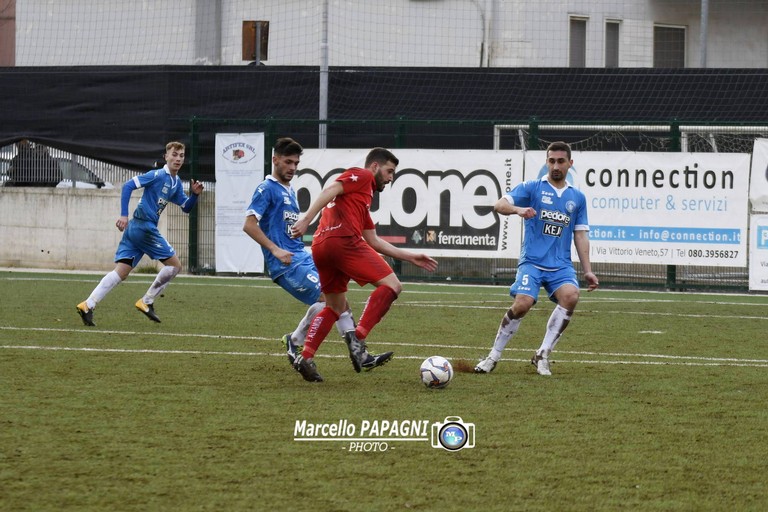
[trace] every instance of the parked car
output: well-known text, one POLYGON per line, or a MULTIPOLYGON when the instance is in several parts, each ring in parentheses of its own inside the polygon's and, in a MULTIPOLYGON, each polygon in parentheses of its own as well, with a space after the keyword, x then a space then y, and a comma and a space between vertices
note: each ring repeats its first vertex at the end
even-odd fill
POLYGON ((71 187, 74 181, 76 188, 91 188, 90 186, 97 188, 112 188, 112 185, 106 183, 97 176, 94 172, 83 165, 68 158, 57 157, 55 158, 61 170, 63 180, 57 185, 58 188, 71 187))
MULTIPOLYGON (((59 157, 53 157, 61 172, 61 180, 55 186, 58 188, 72 188, 74 183, 74 188, 113 188, 112 184, 101 179, 96 173, 79 162, 75 162, 69 158, 59 157)), ((0 158, 0 186, 4 186, 9 180, 8 172, 11 165, 11 160, 6 158, 0 158)))

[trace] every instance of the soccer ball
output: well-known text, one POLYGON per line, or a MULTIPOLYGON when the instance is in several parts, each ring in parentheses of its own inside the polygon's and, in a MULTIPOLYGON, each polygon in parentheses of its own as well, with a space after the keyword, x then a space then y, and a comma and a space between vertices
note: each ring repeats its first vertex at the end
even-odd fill
POLYGON ((453 378, 454 372, 451 364, 446 358, 439 356, 433 356, 428 358, 421 364, 420 371, 421 380, 426 387, 434 389, 438 389, 446 387, 453 378))

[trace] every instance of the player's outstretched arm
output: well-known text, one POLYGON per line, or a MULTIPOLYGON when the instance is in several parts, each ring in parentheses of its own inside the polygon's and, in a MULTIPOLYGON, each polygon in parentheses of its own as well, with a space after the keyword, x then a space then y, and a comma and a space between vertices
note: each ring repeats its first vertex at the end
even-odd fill
POLYGON ((410 259, 410 262, 430 272, 433 272, 437 269, 438 265, 437 261, 425 254, 419 253, 412 253, 412 259, 410 259))
POLYGON ((375 230, 363 230, 363 237, 370 246, 379 253, 397 259, 410 262, 430 272, 436 270, 438 265, 437 261, 425 254, 420 253, 416 253, 406 250, 398 248, 386 241, 379 238, 375 230))
POLYGON ((338 181, 334 181, 323 190, 316 200, 312 203, 308 209, 291 227, 291 235, 296 238, 304 235, 312 221, 324 207, 328 205, 336 196, 343 194, 343 184, 338 181))

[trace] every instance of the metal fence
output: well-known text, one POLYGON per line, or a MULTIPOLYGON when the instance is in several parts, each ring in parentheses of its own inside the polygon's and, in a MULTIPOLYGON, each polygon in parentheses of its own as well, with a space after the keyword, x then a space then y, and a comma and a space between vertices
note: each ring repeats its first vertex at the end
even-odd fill
MULTIPOLYGON (((507 149, 540 149, 553 140, 568 140, 576 150, 644 150, 660 151, 681 150, 680 134, 655 131, 618 131, 601 127, 590 132, 583 126, 581 130, 515 126, 512 130, 495 131, 493 124, 483 128, 470 130, 475 138, 496 134, 495 146, 507 149)), ((744 267, 715 267, 593 263, 593 268, 604 287, 668 290, 727 291, 748 292, 748 269, 744 267)), ((39 145, 30 148, 38 153, 26 162, 32 169, 26 176, 36 182, 33 186, 49 186, 86 188, 119 187, 137 172, 39 145), (45 174, 49 158, 56 162, 61 175, 58 182, 45 174)), ((215 182, 209 179, 205 184, 206 190, 194 211, 188 216, 176 208, 167 209, 168 237, 190 273, 213 274, 216 268, 215 239, 215 182)), ((397 261, 390 262, 397 274, 404 280, 500 285, 507 286, 514 280, 517 260, 509 258, 440 258, 438 272, 428 273, 411 264, 397 261)), ((391 142, 391 148, 409 147, 414 134, 425 132, 434 140, 440 140, 441 134, 452 139, 467 123, 453 123, 400 122, 362 123, 360 129, 377 139, 391 142)), ((683 134, 690 140, 702 141, 695 151, 718 151, 749 152, 754 137, 768 134, 757 129, 747 130, 741 129, 733 132, 711 131, 709 135, 701 132, 683 134)), ((310 126, 317 128, 317 121, 280 123, 273 120, 259 122, 267 134, 267 149, 279 135, 296 131, 305 132, 310 141, 310 126)), ((14 160, 19 154, 17 146, 0 147, 0 179, 4 186, 14 186, 18 175, 13 174, 14 160)), ((198 142, 193 129, 191 134, 192 146, 188 151, 189 171, 194 177, 200 152, 213 152, 213 148, 198 142)), ((347 124, 342 124, 342 131, 355 129, 347 124)), ((264 156, 268 166, 269 155, 264 156)))
MULTIPOLYGON (((364 133, 363 143, 376 140, 393 148, 424 147, 455 147, 456 138, 465 132, 463 147, 515 149, 543 149, 553 140, 566 140, 577 151, 677 151, 686 150, 700 152, 751 152, 754 137, 768 136, 768 127, 743 125, 683 127, 675 124, 650 127, 642 125, 610 125, 590 126, 518 124, 511 130, 497 130, 499 123, 466 121, 458 122, 431 122, 398 120, 388 121, 331 123, 327 128, 330 142, 335 147, 349 147, 349 139, 343 135, 351 132, 364 133)), ((684 291, 688 290, 748 292, 748 269, 744 267, 716 267, 594 263, 593 268, 604 287, 684 291)), ((444 258, 439 259, 439 269, 434 273, 428 273, 410 263, 389 261, 395 271, 404 280, 509 286, 515 277, 517 261, 511 258, 444 258)), ((194 233, 195 241, 179 252, 189 264, 188 271, 195 273, 215 273, 215 221, 214 217, 215 189, 212 181, 199 204, 199 208, 188 220, 177 210, 171 211, 172 240, 178 250, 190 239, 185 233, 194 233), (187 223, 198 227, 190 230, 187 223)), ((316 143, 318 121, 240 120, 197 120, 191 129, 192 147, 190 154, 212 154, 214 148, 201 142, 200 132, 232 131, 240 130, 265 131, 267 149, 279 135, 291 134, 300 138, 308 148, 316 143)), ((269 155, 265 155, 265 169, 270 170, 269 155)), ((191 173, 198 172, 193 161, 191 173)), ((580 264, 575 266, 581 277, 580 264)))

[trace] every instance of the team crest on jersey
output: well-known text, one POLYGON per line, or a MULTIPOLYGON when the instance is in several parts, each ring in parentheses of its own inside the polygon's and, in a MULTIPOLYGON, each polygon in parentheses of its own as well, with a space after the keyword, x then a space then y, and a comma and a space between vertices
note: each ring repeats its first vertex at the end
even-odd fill
POLYGON ((569 213, 573 213, 576 208, 576 205, 574 201, 569 200, 566 204, 566 209, 569 213))

